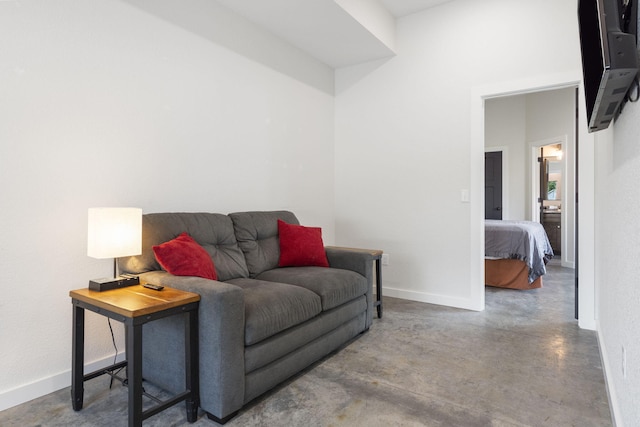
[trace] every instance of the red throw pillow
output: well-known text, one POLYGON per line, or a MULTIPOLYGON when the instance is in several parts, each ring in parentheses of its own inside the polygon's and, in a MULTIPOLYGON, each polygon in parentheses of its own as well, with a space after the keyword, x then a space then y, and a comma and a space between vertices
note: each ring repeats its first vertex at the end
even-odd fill
POLYGON ((181 276, 195 276, 213 280, 217 280, 217 276, 213 261, 210 256, 203 247, 198 244, 192 237, 185 232, 172 240, 152 247, 157 260, 166 271, 174 275, 181 276))
POLYGON ((280 252, 279 267, 292 266, 312 266, 329 267, 322 239, 321 228, 317 227, 308 227, 289 224, 278 219, 278 225, 280 252))

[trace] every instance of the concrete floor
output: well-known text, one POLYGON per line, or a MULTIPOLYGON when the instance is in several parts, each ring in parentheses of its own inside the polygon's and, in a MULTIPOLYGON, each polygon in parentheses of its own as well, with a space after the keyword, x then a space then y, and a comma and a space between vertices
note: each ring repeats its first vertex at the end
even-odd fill
MULTIPOLYGON (((523 291, 486 288, 486 311, 474 312, 390 298, 384 298, 384 319, 375 319, 370 331, 336 354, 322 361, 241 411, 227 426, 552 426, 608 426, 612 424, 595 332, 579 329, 573 317, 573 271, 551 263, 542 289, 523 291)), ((0 413, 0 426, 126 426, 126 389, 118 384, 109 390, 109 380, 103 377, 86 382, 85 409, 76 413, 71 409, 69 389, 64 389, 0 413)), ((144 426, 187 426, 185 412, 182 404, 144 421, 144 426)), ((213 426, 218 425, 201 415, 194 426, 213 426)))

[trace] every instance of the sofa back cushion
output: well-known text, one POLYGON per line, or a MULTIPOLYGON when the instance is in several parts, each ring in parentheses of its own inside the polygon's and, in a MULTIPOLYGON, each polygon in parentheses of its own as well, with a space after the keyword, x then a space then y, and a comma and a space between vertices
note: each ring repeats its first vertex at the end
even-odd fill
POLYGON ((265 211, 257 212, 245 212, 233 213, 229 215, 233 223, 238 244, 244 254, 250 277, 254 277, 263 272, 278 267, 280 252, 278 234, 278 219, 290 224, 299 225, 299 221, 293 213, 288 211, 265 211))
POLYGON ((213 260, 218 278, 221 281, 242 277, 248 277, 249 273, 243 254, 239 247, 235 237, 233 224, 230 218, 226 215, 214 213, 154 213, 143 215, 142 226, 142 255, 120 259, 120 266, 123 271, 131 273, 139 273, 162 269, 155 257, 152 247, 169 241, 186 232, 200 245, 206 250, 213 260))

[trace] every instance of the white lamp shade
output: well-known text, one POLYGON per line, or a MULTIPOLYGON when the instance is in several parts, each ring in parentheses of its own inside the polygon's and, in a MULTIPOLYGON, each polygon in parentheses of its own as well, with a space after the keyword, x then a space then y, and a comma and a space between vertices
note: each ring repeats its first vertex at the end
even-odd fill
POLYGON ((94 258, 114 258, 141 254, 142 218, 142 209, 136 208, 89 208, 88 213, 88 246, 87 255, 94 258))

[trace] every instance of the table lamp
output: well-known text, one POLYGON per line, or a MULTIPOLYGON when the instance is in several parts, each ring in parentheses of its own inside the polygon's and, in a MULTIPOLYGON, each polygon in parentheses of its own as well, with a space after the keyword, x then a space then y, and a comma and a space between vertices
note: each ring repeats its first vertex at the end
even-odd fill
POLYGON ((114 273, 112 277, 90 280, 88 288, 98 291, 104 291, 139 284, 138 277, 129 275, 119 276, 117 261, 118 257, 138 255, 142 253, 141 245, 142 227, 142 209, 136 208, 88 208, 88 243, 87 256, 100 259, 109 258, 114 258, 114 273))

